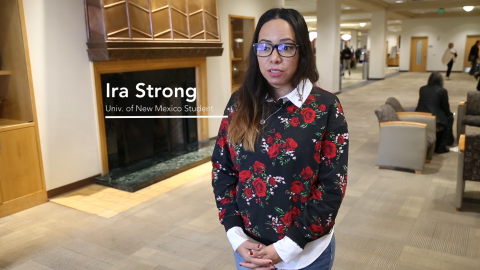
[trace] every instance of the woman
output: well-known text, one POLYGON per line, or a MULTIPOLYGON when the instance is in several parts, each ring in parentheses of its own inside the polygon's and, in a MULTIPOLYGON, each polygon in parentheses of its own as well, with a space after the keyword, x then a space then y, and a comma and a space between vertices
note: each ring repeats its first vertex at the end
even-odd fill
POLYGON ((333 231, 336 216, 345 193, 347 175, 348 131, 342 108, 336 96, 313 85, 319 78, 310 44, 307 26, 299 11, 289 9, 271 9, 261 16, 255 31, 249 57, 249 65, 242 87, 230 98, 225 111, 226 118, 222 121, 212 159, 213 166, 212 183, 219 213, 220 222, 224 225, 235 255, 238 269, 332 269, 335 246, 333 231))
POLYGON ((451 79, 449 78, 452 68, 454 62, 457 56, 457 52, 456 51, 453 47, 454 47, 454 44, 453 43, 449 43, 448 47, 445 52, 442 58, 442 60, 443 64, 447 65, 447 68, 446 79, 449 80, 451 79))
POLYGON ((445 146, 453 144, 453 135, 452 131, 453 121, 453 113, 450 111, 448 94, 447 90, 443 88, 443 80, 442 75, 438 72, 434 72, 429 76, 428 85, 421 87, 419 93, 419 99, 416 111, 421 112, 428 112, 436 116, 437 127, 435 153, 444 153, 449 152, 449 149, 445 146))

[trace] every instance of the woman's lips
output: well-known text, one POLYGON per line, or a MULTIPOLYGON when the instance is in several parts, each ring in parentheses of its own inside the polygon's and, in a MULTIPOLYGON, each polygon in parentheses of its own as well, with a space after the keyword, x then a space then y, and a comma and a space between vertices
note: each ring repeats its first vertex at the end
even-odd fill
POLYGON ((268 74, 273 77, 278 77, 282 75, 283 73, 283 71, 276 69, 270 69, 269 71, 268 69, 268 74))

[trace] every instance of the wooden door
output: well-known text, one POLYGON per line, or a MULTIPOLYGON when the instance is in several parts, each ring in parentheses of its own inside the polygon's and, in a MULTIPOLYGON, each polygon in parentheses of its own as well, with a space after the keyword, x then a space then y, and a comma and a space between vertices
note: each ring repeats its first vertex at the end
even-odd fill
POLYGON ((412 37, 411 48, 410 67, 410 71, 413 72, 425 72, 426 70, 427 59, 428 43, 428 37, 412 37))
POLYGON ((480 40, 480 35, 475 35, 477 36, 467 36, 465 51, 464 62, 464 68, 472 66, 470 61, 468 61, 470 50, 477 40, 480 40))
POLYGON ((386 65, 388 66, 389 58, 389 43, 390 42, 386 41, 386 59, 385 57, 386 61, 386 65))

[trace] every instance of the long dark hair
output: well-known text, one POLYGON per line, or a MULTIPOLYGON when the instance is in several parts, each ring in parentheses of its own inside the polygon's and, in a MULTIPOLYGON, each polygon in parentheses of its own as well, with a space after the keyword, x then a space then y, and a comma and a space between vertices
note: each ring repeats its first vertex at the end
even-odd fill
MULTIPOLYGON (((243 83, 239 90, 237 101, 238 105, 238 109, 229 127, 229 139, 230 143, 235 144, 243 143, 244 149, 250 151, 254 151, 255 147, 255 141, 259 133, 258 125, 262 116, 262 109, 266 104, 265 95, 273 96, 274 92, 273 88, 263 76, 260 70, 258 60, 252 44, 250 47, 248 67, 243 83)), ((282 19, 289 23, 293 29, 296 41, 299 46, 297 53, 299 56, 298 66, 296 71, 291 80, 292 87, 297 87, 301 81, 310 80, 313 84, 318 80, 319 76, 316 68, 315 59, 311 46, 309 38, 308 28, 302 15, 297 11, 293 9, 276 8, 266 11, 260 18, 254 33, 253 43, 258 43, 259 33, 264 24, 269 21, 275 19, 282 19)))
POLYGON ((443 78, 442 76, 439 72, 435 71, 434 73, 433 71, 429 77, 428 81, 428 85, 436 85, 442 87, 443 87, 444 81, 443 83, 443 78))

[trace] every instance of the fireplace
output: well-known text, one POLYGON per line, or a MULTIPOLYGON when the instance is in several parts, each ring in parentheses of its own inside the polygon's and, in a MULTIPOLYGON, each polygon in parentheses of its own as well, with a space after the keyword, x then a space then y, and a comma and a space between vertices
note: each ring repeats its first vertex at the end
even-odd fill
POLYGON ((96 183, 132 192, 140 189, 209 160, 214 142, 208 139, 208 120, 200 117, 208 115, 206 84, 205 58, 190 58, 188 59, 165 59, 98 62, 94 63, 97 104, 99 122, 103 175, 96 179, 96 183))

